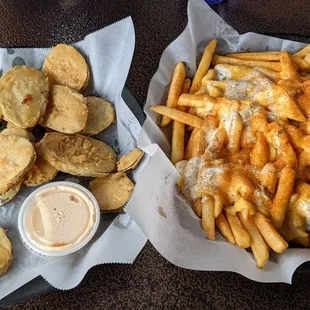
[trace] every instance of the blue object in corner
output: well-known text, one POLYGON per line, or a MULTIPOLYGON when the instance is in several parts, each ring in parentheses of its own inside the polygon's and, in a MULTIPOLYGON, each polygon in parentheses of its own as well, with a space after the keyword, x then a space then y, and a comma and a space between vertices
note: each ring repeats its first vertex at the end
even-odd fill
POLYGON ((204 0, 207 4, 211 5, 215 5, 223 2, 224 1, 226 0, 204 0))

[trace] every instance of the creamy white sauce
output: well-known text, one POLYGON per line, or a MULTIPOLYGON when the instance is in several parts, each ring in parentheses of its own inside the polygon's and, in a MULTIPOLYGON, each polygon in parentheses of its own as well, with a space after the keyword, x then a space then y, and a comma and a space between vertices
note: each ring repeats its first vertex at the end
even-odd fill
POLYGON ((27 218, 27 235, 36 245, 43 250, 54 251, 68 250, 77 246, 83 242, 89 235, 95 223, 95 208, 90 198, 85 193, 78 189, 70 186, 54 186, 46 189, 38 193, 32 201, 32 205, 27 218))

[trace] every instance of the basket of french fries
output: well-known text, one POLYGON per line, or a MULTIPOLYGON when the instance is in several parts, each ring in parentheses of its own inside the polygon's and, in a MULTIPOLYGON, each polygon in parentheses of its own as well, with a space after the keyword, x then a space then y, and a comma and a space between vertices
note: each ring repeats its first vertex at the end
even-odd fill
MULTIPOLYGON (((266 51, 257 49, 252 52, 238 52, 236 35, 227 44, 221 35, 199 42, 194 51, 198 59, 196 68, 192 66, 193 55, 187 51, 176 53, 177 49, 188 40, 195 23, 202 22, 199 16, 204 14, 218 24, 218 17, 209 9, 199 8, 202 4, 189 2, 189 28, 165 50, 157 73, 151 83, 149 92, 159 89, 158 77, 166 78, 169 84, 166 96, 156 104, 153 94, 149 96, 148 120, 144 128, 151 141, 160 145, 174 166, 166 169, 165 180, 171 180, 170 196, 167 189, 162 189, 161 195, 168 198, 157 197, 157 204, 177 219, 165 233, 170 235, 178 231, 177 236, 170 236, 170 249, 164 248, 155 238, 154 243, 165 257, 180 266, 194 269, 211 270, 228 270, 237 271, 255 279, 269 281, 252 269, 237 267, 238 261, 231 263, 230 253, 236 253, 234 248, 240 248, 239 264, 245 264, 246 256, 251 255, 259 269, 266 268, 273 275, 272 280, 284 280, 277 273, 282 273, 273 265, 283 265, 285 255, 291 256, 302 248, 302 259, 297 255, 299 263, 310 259, 309 245, 310 195, 310 124, 308 119, 310 115, 310 48, 276 49, 266 51), (177 54, 169 77, 163 74, 163 59, 174 52, 177 54), (232 245, 221 262, 215 262, 226 247, 223 240, 232 245), (182 205, 191 208, 185 215, 176 191, 184 198, 182 205), (186 217, 196 217, 192 221, 198 228, 191 228, 186 217), (201 250, 203 239, 206 243, 205 252, 201 250), (190 245, 178 238, 192 240, 190 245), (197 265, 188 260, 198 260, 197 265), (191 13, 198 18, 194 22, 191 13), (203 45, 202 53, 198 50, 203 45)), ((270 42, 275 41, 274 46, 278 46, 277 39, 268 38, 270 42)), ((297 269, 297 261, 289 267, 297 269)), ((160 229, 166 225, 159 221, 160 229)), ((198 29, 198 37, 203 37, 198 29)))
POLYGON ((306 116, 310 113, 309 81, 302 70, 310 66, 301 56, 307 55, 308 46, 292 56, 286 52, 238 53, 225 56, 214 55, 217 40, 213 40, 206 47, 193 81, 186 79, 184 63, 180 62, 176 65, 169 90, 166 106, 161 105, 152 107, 152 110, 162 115, 160 126, 167 126, 172 120, 172 144, 171 161, 177 168, 181 176, 178 185, 181 191, 191 203, 196 215, 202 219, 202 226, 208 240, 214 240, 216 229, 231 243, 241 248, 251 248, 259 268, 263 267, 268 260, 270 249, 280 254, 288 248, 288 242, 300 244, 309 248, 309 236, 307 231, 308 203, 310 195, 309 175, 310 139, 306 116), (185 142, 185 130, 191 131, 188 141, 185 142), (299 68, 297 63, 304 63, 299 68))

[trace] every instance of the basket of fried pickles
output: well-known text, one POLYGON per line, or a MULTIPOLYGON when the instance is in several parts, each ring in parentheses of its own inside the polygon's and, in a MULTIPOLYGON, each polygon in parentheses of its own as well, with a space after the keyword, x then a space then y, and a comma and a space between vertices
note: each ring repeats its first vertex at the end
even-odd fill
POLYGON ((290 246, 309 247, 310 195, 310 108, 310 45, 294 54, 283 51, 231 53, 223 56, 215 54, 217 40, 212 40, 205 48, 201 61, 192 80, 186 77, 185 63, 179 62, 175 66, 167 98, 165 105, 152 106, 152 110, 161 115, 159 125, 163 127, 172 124, 172 144, 171 160, 179 172, 180 178, 177 186, 190 203, 196 215, 200 218, 207 239, 215 240, 216 230, 229 242, 243 249, 247 249, 253 253, 258 268, 263 268, 267 262, 271 251, 282 253, 290 246))
MULTIPOLYGON (((90 77, 90 68, 82 55, 74 47, 63 44, 59 44, 51 49, 44 62, 42 70, 37 69, 23 65, 13 67, 0 78, 0 121, 3 129, 0 133, 0 206, 4 206, 17 195, 22 186, 33 187, 53 180, 59 172, 77 176, 89 177, 94 178, 89 184, 89 188, 96 198, 102 212, 119 212, 130 197, 134 187, 132 180, 128 177, 127 172, 136 168, 143 156, 143 152, 139 149, 135 149, 118 160, 113 148, 96 138, 90 137, 98 134, 108 127, 116 122, 115 109, 111 103, 96 96, 89 96, 85 90, 89 83, 90 77)), ((0 276, 7 271, 12 260, 12 247, 4 229, 0 228, 0 276)))

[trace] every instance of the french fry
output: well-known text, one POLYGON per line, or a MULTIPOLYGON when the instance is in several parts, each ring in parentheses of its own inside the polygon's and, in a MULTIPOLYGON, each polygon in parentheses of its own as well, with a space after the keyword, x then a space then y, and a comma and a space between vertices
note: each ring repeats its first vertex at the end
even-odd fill
POLYGON ((202 88, 193 95, 208 95, 208 90, 206 88, 202 88))
POLYGON ((232 232, 237 245, 241 248, 249 248, 251 245, 251 240, 250 236, 246 230, 244 228, 238 217, 236 216, 231 215, 226 212, 226 218, 229 224, 230 228, 232 232))
POLYGON ((304 136, 301 140, 300 147, 306 151, 306 152, 310 152, 310 135, 308 135, 304 136))
POLYGON ((256 135, 259 131, 260 133, 264 133, 268 132, 268 123, 265 112, 266 111, 260 110, 253 114, 250 121, 250 127, 253 134, 256 135))
POLYGON ((218 81, 203 79, 202 83, 204 88, 205 86, 208 91, 208 95, 213 98, 224 97, 228 83, 231 83, 231 81, 218 81))
POLYGON ((297 167, 297 157, 295 152, 292 146, 289 142, 288 137, 282 125, 278 122, 274 122, 267 125, 271 130, 265 135, 269 141, 273 146, 273 147, 277 149, 277 158, 274 163, 277 168, 281 170, 285 167, 297 167))
POLYGON ((200 218, 202 217, 202 206, 201 199, 198 199, 194 201, 193 204, 193 209, 196 215, 200 218))
POLYGON ((255 225, 252 219, 252 216, 248 214, 247 210, 242 210, 238 215, 241 222, 243 226, 250 236, 251 240, 251 248, 257 263, 257 267, 259 268, 263 268, 263 267, 267 262, 269 258, 269 250, 263 238, 258 229, 255 225))
MULTIPOLYGON (((193 115, 196 114, 196 107, 203 108, 205 112, 211 112, 214 108, 214 107, 218 105, 216 100, 206 94, 206 90, 201 90, 194 94, 195 95, 188 94, 184 94, 180 96, 178 103, 179 106, 185 106, 190 107, 188 111, 188 113, 193 115)), ((189 126, 186 130, 193 130, 193 127, 189 126)))
POLYGON ((303 132, 298 128, 294 126, 289 124, 285 124, 285 131, 289 139, 289 141, 291 144, 295 149, 299 148, 303 148, 302 144, 305 136, 303 132))
MULTIPOLYGON (((174 164, 184 159, 184 144, 185 130, 185 126, 184 124, 177 121, 173 121, 172 138, 172 143, 171 162, 174 164)), ((190 87, 191 82, 190 79, 185 79, 183 83, 182 89, 182 93, 187 93, 190 87)), ((181 111, 185 111, 185 107, 179 107, 177 108, 181 111)))
POLYGON ((290 56, 286 51, 282 51, 279 55, 281 66, 282 72, 281 70, 281 75, 283 79, 292 80, 299 80, 299 76, 295 67, 290 57, 290 56))
POLYGON ((233 235, 228 223, 225 217, 221 212, 215 220, 216 226, 218 230, 225 239, 232 244, 235 244, 236 242, 233 235))
POLYGON ((216 131, 214 137, 208 146, 208 149, 211 150, 214 158, 215 159, 219 156, 220 152, 222 149, 227 139, 227 136, 226 131, 223 127, 219 127, 216 131))
POLYGON ((189 93, 192 94, 196 93, 200 88, 202 79, 207 73, 209 69, 211 62, 216 46, 217 42, 216 40, 212 40, 206 47, 204 51, 203 55, 193 80, 189 93))
POLYGON ((304 59, 300 57, 296 56, 291 56, 291 58, 294 64, 297 65, 297 66, 300 71, 304 71, 309 72, 310 70, 310 65, 306 58, 307 57, 307 55, 304 59))
POLYGON ((183 83, 182 88, 182 89, 181 93, 183 93, 181 94, 188 93, 191 85, 191 80, 188 78, 186 78, 183 83))
POLYGON ((204 141, 204 134, 202 129, 199 129, 195 135, 194 135, 193 139, 192 157, 196 157, 201 155, 203 154, 205 150, 204 141))
MULTIPOLYGON (((233 58, 246 60, 261 61, 279 61, 279 56, 280 52, 276 52, 272 53, 268 52, 254 52, 252 53, 232 53, 225 55, 225 56, 233 58)), ((310 67, 306 60, 300 57, 294 55, 290 55, 291 59, 294 64, 296 64, 299 70, 307 71, 307 73, 310 69, 310 67)))
POLYGON ((231 117, 231 123, 228 136, 228 143, 227 147, 230 152, 234 154, 235 153, 239 151, 240 147, 240 142, 242 134, 243 125, 243 121, 242 118, 238 112, 232 112, 231 117))
POLYGON ((263 168, 268 161, 269 157, 269 148, 265 137, 263 134, 259 133, 258 136, 256 143, 250 155, 250 160, 251 164, 259 168, 263 168))
POLYGON ((245 210, 251 215, 255 214, 256 210, 254 204, 249 201, 241 197, 234 203, 234 208, 236 212, 240 212, 245 210))
POLYGON ((153 106, 152 105, 151 110, 157 113, 162 115, 167 116, 172 119, 178 121, 187 125, 192 126, 197 128, 201 128, 203 124, 203 120, 202 119, 198 117, 175 109, 164 106, 159 105, 157 106, 153 106))
MULTIPOLYGON (((301 110, 308 120, 310 116, 310 108, 309 104, 310 92, 310 81, 308 80, 304 82, 303 81, 302 89, 302 93, 298 95, 297 100, 297 102, 301 110)), ((309 124, 309 121, 306 121, 306 124, 309 124)), ((303 125, 302 123, 301 125, 303 125)))
MULTIPOLYGON (((278 72, 261 67, 238 66, 226 64, 219 64, 214 67, 214 69, 216 72, 216 76, 220 80, 241 80, 252 75, 253 74, 261 73, 262 76, 266 76, 267 77, 271 80, 276 83, 280 78, 280 72, 278 72)), ((210 80, 215 80, 216 78, 213 79, 210 80)), ((204 80, 206 81, 204 77, 203 82, 204 80)))
POLYGON ((222 90, 214 86, 211 86, 209 89, 209 95, 214 98, 223 97, 223 93, 222 90))
POLYGON ((207 86, 207 87, 212 86, 217 87, 223 91, 225 91, 227 84, 228 83, 227 80, 224 80, 216 81, 203 78, 202 83, 202 85, 207 86))
POLYGON ((305 47, 299 51, 294 54, 294 56, 303 57, 301 58, 305 57, 309 52, 310 54, 310 45, 309 45, 305 47))
POLYGON ((184 159, 184 148, 185 130, 185 126, 184 124, 177 121, 173 121, 172 134, 172 141, 171 145, 172 149, 171 154, 171 162, 174 164, 184 159))
MULTIPOLYGON (((201 89, 194 94, 195 95, 208 95, 208 93, 207 89, 201 89)), ((198 110, 193 106, 188 106, 188 113, 194 115, 196 114, 196 110, 198 110)), ((188 127, 187 130, 193 130, 193 127, 188 127)))
POLYGON ((267 163, 262 170, 260 174, 260 181, 261 183, 268 191, 270 193, 273 195, 275 192, 278 177, 277 176, 277 170, 274 164, 270 163, 267 163))
MULTIPOLYGON (((181 95, 183 82, 185 78, 185 67, 183 63, 179 62, 175 67, 171 83, 168 94, 168 98, 166 104, 167 108, 177 108, 177 104, 179 96, 181 95)), ((170 116, 164 115, 162 118, 160 126, 162 127, 168 125, 171 120, 170 116)))
POLYGON ((228 57, 245 60, 262 61, 279 61, 279 52, 272 53, 268 52, 245 52, 243 53, 231 53, 224 55, 227 57, 228 57))
POLYGON ((309 135, 310 133, 310 120, 307 120, 307 121, 301 124, 300 123, 299 129, 303 131, 304 133, 309 135))
POLYGON ((210 80, 215 80, 217 79, 217 75, 215 70, 213 69, 209 69, 207 73, 203 78, 203 79, 210 80))
POLYGON ((196 137, 200 130, 199 128, 194 128, 187 143, 186 149, 185 150, 184 159, 188 160, 194 157, 193 155, 195 142, 197 139, 197 137, 196 137))
POLYGON ((215 196, 214 194, 214 201, 215 205, 214 208, 215 218, 216 218, 221 214, 223 207, 224 202, 223 198, 220 194, 216 194, 215 196))
POLYGON ((267 141, 268 146, 269 150, 269 162, 273 163, 274 162, 276 161, 277 155, 277 151, 269 141, 267 141))
POLYGON ((207 95, 199 95, 193 94, 195 95, 187 94, 182 94, 179 98, 178 102, 178 106, 187 106, 197 108, 203 108, 207 110, 212 111, 212 110, 217 103, 216 99, 211 97, 207 95))
POLYGON ((273 250, 278 253, 282 253, 284 251, 288 248, 288 244, 275 229, 272 224, 270 220, 265 215, 258 211, 253 217, 253 220, 256 226, 260 232, 264 239, 271 248, 273 250))
POLYGON ((209 195, 204 195, 201 201, 202 207, 202 225, 208 239, 211 240, 215 240, 215 225, 214 204, 214 199, 213 197, 209 195))
POLYGON ((292 191, 294 185, 295 177, 295 170, 289 167, 285 167, 282 171, 279 180, 278 188, 275 196, 273 200, 271 205, 269 206, 269 210, 273 224, 276 229, 280 228, 284 220, 287 207, 292 191))
POLYGON ((240 65, 252 67, 263 67, 271 70, 280 72, 281 70, 281 64, 278 62, 267 62, 263 61, 245 60, 228 57, 215 55, 213 58, 212 63, 214 65, 221 64, 240 65))

